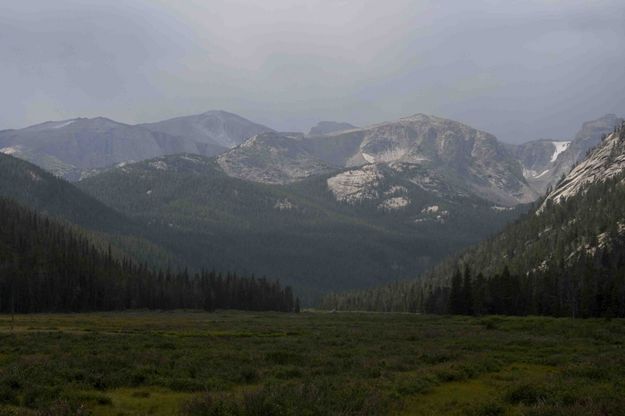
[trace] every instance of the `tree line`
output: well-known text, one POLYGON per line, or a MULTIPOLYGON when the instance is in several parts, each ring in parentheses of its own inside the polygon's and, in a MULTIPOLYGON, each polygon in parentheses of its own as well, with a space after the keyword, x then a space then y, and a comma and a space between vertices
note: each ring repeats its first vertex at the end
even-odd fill
POLYGON ((385 312, 415 312, 435 314, 479 315, 491 314, 524 316, 529 315, 541 315, 579 318, 602 317, 625 317, 625 240, 613 240, 610 247, 600 247, 579 256, 577 260, 567 264, 563 262, 527 273, 512 273, 506 265, 501 272, 490 274, 474 273, 467 265, 462 272, 458 269, 446 281, 432 281, 400 282, 381 288, 326 296, 321 307, 325 309, 378 311, 385 312))
POLYGON ((467 266, 462 274, 459 270, 451 277, 451 287, 442 287, 432 290, 424 300, 423 312, 440 314, 444 313, 466 315, 500 314, 505 315, 543 315, 579 318, 602 317, 625 317, 625 247, 621 246, 619 250, 604 250, 594 255, 583 255, 574 264, 522 275, 511 273, 506 266, 502 272, 486 277, 480 272, 474 277, 467 266))
POLYGON ((90 240, 63 224, 24 208, 9 200, 0 199, 0 312, 30 313, 35 312, 78 312, 135 309, 200 309, 211 311, 218 309, 299 311, 299 301, 295 299, 291 288, 265 278, 246 277, 231 273, 225 274, 204 271, 192 274, 188 271, 154 270, 144 264, 139 264, 128 258, 113 255, 111 248, 100 250, 90 240))

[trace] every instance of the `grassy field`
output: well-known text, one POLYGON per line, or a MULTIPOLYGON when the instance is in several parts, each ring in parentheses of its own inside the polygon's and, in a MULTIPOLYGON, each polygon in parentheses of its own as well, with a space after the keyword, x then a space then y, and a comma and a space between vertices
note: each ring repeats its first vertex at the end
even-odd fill
POLYGON ((189 312, 159 313, 138 312, 67 315, 17 315, 13 324, 10 316, 0 315, 0 415, 406 415, 625 415, 625 321, 485 317, 481 318, 352 313, 309 313, 293 314, 226 312, 211 313, 189 312))

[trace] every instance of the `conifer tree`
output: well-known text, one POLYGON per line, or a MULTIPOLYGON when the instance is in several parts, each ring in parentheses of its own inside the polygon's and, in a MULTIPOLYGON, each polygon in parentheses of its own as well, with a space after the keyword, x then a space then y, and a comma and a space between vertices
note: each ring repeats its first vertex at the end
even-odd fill
POLYGON ((449 294, 449 305, 448 309, 451 314, 463 314, 464 312, 463 286, 462 281, 462 276, 458 268, 452 277, 450 293, 449 294))

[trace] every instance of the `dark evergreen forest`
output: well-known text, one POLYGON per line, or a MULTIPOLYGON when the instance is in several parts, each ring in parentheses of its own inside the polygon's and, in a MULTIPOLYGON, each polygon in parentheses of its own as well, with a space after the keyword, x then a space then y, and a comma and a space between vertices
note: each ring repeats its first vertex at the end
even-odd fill
POLYGON ((202 272, 191 274, 187 271, 154 270, 143 264, 139 264, 129 258, 114 256, 109 245, 108 250, 100 250, 77 229, 71 229, 66 225, 27 209, 9 200, 0 199, 0 312, 30 313, 35 312, 77 312, 134 309, 201 309, 205 310, 226 309, 291 311, 299 308, 290 287, 283 288, 279 283, 264 278, 244 277, 233 274, 224 275, 213 272, 202 272))

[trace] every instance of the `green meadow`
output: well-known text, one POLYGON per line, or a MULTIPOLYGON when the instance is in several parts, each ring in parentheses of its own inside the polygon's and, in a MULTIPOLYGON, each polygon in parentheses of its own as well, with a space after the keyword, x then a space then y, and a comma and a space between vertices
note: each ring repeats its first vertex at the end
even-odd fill
POLYGON ((0 415, 183 415, 264 415, 568 415, 625 415, 625 320, 579 320, 538 317, 452 317, 405 314, 339 313, 306 312, 298 314, 235 312, 142 312, 0 316, 0 415))

